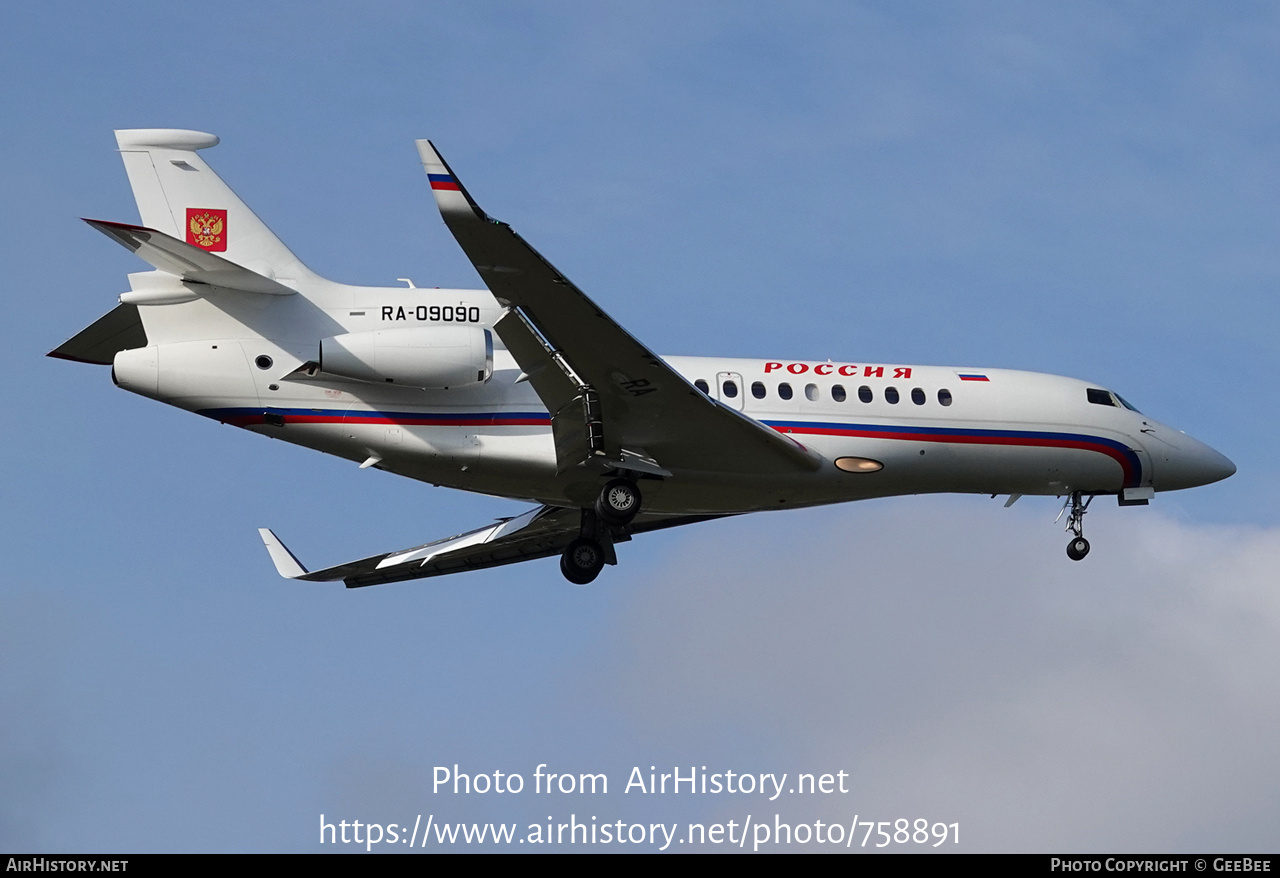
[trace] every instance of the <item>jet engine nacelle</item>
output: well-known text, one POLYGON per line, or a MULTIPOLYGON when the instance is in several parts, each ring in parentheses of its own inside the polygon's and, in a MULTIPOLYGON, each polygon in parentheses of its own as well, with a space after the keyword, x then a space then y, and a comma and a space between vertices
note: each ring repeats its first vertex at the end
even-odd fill
POLYGON ((493 342, 490 330, 474 326, 432 326, 379 330, 345 334, 321 340, 319 361, 322 372, 367 382, 396 384, 429 389, 461 388, 485 383, 493 372, 493 342))
POLYGON ((240 340, 218 339, 163 344, 119 351, 114 357, 112 375, 114 381, 119 387, 144 396, 185 406, 189 403, 202 406, 234 405, 257 395, 249 354, 240 340))

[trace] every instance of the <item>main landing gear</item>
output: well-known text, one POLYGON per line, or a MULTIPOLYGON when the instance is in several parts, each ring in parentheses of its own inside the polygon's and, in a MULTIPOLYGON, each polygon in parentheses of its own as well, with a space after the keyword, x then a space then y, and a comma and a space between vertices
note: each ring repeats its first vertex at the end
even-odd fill
POLYGON ((561 570, 566 579, 575 584, 584 585, 591 583, 599 574, 605 564, 616 563, 611 528, 623 528, 632 521, 640 509, 642 497, 635 481, 616 477, 601 489, 592 509, 583 509, 580 535, 568 545, 561 557, 561 570))
POLYGON ((603 487, 595 502, 595 511, 598 517, 607 524, 613 526, 624 526, 629 523, 639 511, 642 498, 636 482, 619 478, 611 481, 603 487))
MULTIPOLYGON (((1064 506, 1062 512, 1069 512, 1066 529, 1074 535, 1067 547, 1066 552, 1069 558, 1074 561, 1081 561, 1090 552, 1090 545, 1083 535, 1083 518, 1086 513, 1094 495, 1082 496, 1081 492, 1072 492, 1064 506)), ((1057 519, 1061 518, 1061 511, 1057 519)))
POLYGON ((578 585, 587 585, 597 577, 606 562, 603 547, 595 538, 580 536, 570 543, 562 555, 560 565, 562 573, 568 581, 578 585))

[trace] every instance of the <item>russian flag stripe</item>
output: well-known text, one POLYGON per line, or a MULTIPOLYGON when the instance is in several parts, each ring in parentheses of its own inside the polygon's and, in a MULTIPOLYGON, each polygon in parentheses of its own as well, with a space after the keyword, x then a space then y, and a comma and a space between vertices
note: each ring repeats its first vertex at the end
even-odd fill
POLYGON ((460 191, 460 187, 456 181, 451 175, 445 174, 428 174, 430 185, 433 190, 451 190, 460 191))
POLYGON ((952 428, 781 421, 763 421, 765 425, 783 433, 841 436, 939 443, 1071 448, 1097 452, 1112 458, 1120 465, 1124 474, 1124 487, 1140 486, 1142 477, 1141 462, 1132 449, 1118 441, 1090 435, 1052 432, 952 428))

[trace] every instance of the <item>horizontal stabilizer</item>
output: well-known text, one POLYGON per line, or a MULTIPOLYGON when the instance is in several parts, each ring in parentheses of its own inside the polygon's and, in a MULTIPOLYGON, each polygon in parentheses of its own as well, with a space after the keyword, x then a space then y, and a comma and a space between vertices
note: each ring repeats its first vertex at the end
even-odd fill
POLYGON ((184 242, 157 230, 123 223, 86 219, 85 222, 119 243, 159 270, 176 275, 186 283, 202 284, 252 293, 283 296, 295 294, 296 290, 189 243, 184 242))
POLYGON ((147 339, 136 305, 121 304, 48 354, 52 357, 99 365, 111 365, 118 351, 146 347, 147 339))

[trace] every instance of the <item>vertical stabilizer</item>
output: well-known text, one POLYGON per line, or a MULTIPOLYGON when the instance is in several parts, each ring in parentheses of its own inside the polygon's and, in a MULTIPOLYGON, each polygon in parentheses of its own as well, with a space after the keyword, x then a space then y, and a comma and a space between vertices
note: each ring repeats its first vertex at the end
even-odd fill
POLYGON ((282 283, 315 277, 298 259, 234 193, 199 156, 197 151, 217 145, 220 140, 212 134, 178 129, 128 129, 114 132, 144 225, 201 248, 282 283))

